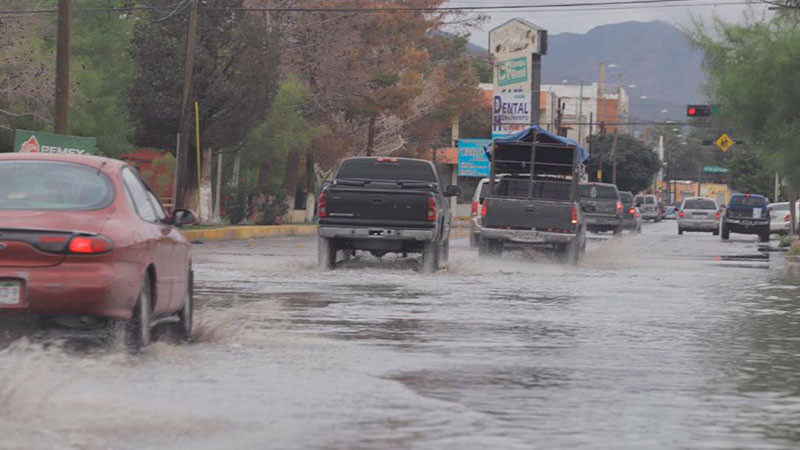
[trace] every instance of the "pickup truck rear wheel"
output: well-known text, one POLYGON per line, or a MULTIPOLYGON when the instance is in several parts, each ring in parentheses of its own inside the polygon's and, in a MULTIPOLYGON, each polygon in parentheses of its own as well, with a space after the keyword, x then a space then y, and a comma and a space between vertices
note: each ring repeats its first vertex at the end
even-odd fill
POLYGON ((335 243, 332 239, 320 236, 318 246, 318 259, 319 267, 323 270, 335 270, 337 250, 335 243))
POLYGON ((566 245, 562 249, 562 256, 565 262, 570 265, 577 265, 580 259, 581 253, 581 247, 576 239, 566 245))
POLYGON ((770 237, 769 231, 764 232, 760 233, 759 234, 759 241, 763 243, 764 242, 768 242, 770 237))
POLYGON ((421 271, 427 274, 434 273, 438 269, 439 261, 440 242, 432 241, 425 244, 422 255, 422 260, 421 271))
POLYGON ((729 230, 725 223, 724 222, 721 226, 721 239, 724 240, 728 240, 729 238, 729 230))
POLYGON ((448 239, 443 242, 442 242, 441 246, 440 255, 440 262, 443 264, 447 264, 449 260, 449 237, 448 239))

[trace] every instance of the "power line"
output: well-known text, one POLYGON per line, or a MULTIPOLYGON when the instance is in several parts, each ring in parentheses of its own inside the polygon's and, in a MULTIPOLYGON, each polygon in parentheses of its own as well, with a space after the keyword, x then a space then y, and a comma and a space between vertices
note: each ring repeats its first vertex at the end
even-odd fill
MULTIPOLYGON (((439 12, 457 12, 476 11, 483 12, 517 10, 533 10, 559 8, 569 8, 573 10, 583 8, 590 10, 597 7, 610 6, 640 5, 644 6, 651 5, 655 6, 670 3, 681 4, 686 7, 709 5, 709 2, 699 3, 695 0, 612 0, 597 2, 549 3, 545 4, 507 5, 467 6, 443 7, 406 7, 402 6, 392 7, 201 7, 200 9, 210 11, 245 11, 268 12, 327 12, 364 13, 439 12)), ((164 10, 151 6, 132 6, 128 7, 98 8, 74 8, 72 13, 99 13, 103 12, 122 13, 126 12, 164 10)), ((14 10, 0 10, 0 15, 19 15, 56 13, 58 9, 52 8, 44 9, 14 10)), ((179 2, 172 7, 176 7, 173 13, 181 8, 185 2, 179 2)), ((720 2, 715 4, 731 4, 731 2, 720 2)))

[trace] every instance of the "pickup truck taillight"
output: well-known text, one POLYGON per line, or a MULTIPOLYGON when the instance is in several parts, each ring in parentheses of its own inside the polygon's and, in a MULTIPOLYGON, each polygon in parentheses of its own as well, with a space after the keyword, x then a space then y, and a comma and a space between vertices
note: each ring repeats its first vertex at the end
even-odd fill
POLYGON ((437 219, 438 213, 437 215, 438 206, 436 198, 432 195, 429 195, 427 202, 427 221, 431 222, 435 222, 437 219))
POLYGON ((487 198, 482 204, 481 213, 482 218, 485 218, 487 214, 487 208, 489 202, 487 198))
POLYGON ((574 226, 578 224, 578 206, 575 204, 572 205, 571 216, 571 222, 574 226))
POLYGON ((478 213, 479 203, 478 201, 473 201, 472 206, 472 216, 477 216, 478 213))
POLYGON ((324 218, 328 216, 327 209, 327 193, 328 192, 324 191, 320 194, 319 200, 318 211, 318 215, 320 218, 324 218))

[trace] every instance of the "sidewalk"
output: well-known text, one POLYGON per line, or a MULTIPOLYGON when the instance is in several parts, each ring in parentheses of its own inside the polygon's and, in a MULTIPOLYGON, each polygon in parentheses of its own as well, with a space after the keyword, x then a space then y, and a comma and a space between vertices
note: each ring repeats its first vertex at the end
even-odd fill
POLYGON ((236 240, 244 240, 256 238, 283 236, 304 236, 317 234, 317 226, 313 224, 292 224, 288 225, 254 226, 229 226, 216 228, 184 230, 182 232, 189 241, 213 241, 236 240))

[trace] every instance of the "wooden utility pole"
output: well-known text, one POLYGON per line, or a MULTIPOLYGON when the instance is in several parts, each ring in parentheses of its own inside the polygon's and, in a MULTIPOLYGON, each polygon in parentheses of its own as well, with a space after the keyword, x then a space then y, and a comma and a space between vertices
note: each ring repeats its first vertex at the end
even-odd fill
POLYGON ((615 128, 614 135, 611 152, 612 170, 612 184, 617 184, 617 162, 616 151, 618 136, 617 128, 615 128))
MULTIPOLYGON (((176 208, 187 208, 186 199, 187 184, 189 173, 188 158, 191 139, 189 131, 190 123, 189 103, 192 90, 192 79, 194 71, 196 50, 198 15, 198 0, 192 0, 192 4, 187 32, 185 54, 183 87, 178 124, 179 145, 177 159, 176 181, 177 185, 175 203, 176 208)), ((199 168, 200 161, 198 159, 197 163, 199 168)), ((200 180, 198 178, 197 182, 199 187, 200 180)))
POLYGON ((71 27, 71 0, 59 0, 58 7, 57 44, 56 79, 55 102, 55 133, 60 134, 67 134, 69 130, 69 108, 70 86, 70 49, 71 27))

